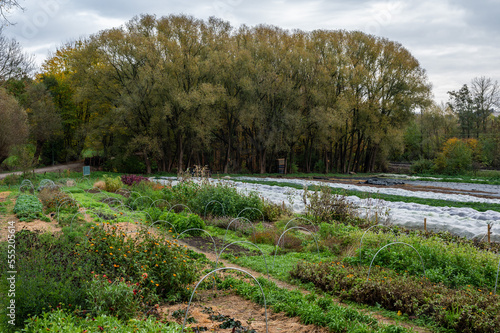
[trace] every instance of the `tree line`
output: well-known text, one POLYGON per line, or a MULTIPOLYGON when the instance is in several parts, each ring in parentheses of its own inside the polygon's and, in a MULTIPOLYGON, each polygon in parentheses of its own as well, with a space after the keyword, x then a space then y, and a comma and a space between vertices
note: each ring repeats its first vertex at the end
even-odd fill
MULTIPOLYGON (((426 145, 435 153, 446 139, 457 133, 458 119, 451 111, 460 109, 454 104, 440 110, 432 103, 429 82, 418 61, 399 43, 357 31, 290 31, 267 25, 234 28, 227 22, 213 17, 205 21, 181 14, 158 18, 152 15, 142 15, 131 20, 121 27, 105 30, 89 37, 61 46, 45 63, 34 81, 18 78, 5 79, 3 84, 27 111, 35 158, 65 160, 90 156, 102 156, 108 169, 127 172, 142 172, 183 170, 192 165, 209 165, 212 170, 223 172, 276 172, 276 159, 286 158, 288 171, 355 172, 370 172, 384 167, 389 159, 410 159, 407 147, 418 144, 419 157, 425 156, 426 145), (431 125, 444 124, 427 143, 421 141, 427 128, 421 124, 431 113, 440 119, 431 125)), ((488 131, 487 116, 481 126, 481 133, 488 131)))

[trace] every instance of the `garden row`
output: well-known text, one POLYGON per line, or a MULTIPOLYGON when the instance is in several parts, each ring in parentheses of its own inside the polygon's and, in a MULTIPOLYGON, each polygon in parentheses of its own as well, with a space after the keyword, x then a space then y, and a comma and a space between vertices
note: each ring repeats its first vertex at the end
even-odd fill
MULTIPOLYGON (((134 241, 125 231, 112 224, 123 222, 141 222, 145 227, 159 220, 168 236, 194 227, 228 241, 252 241, 254 245, 240 244, 252 251, 257 245, 264 255, 236 257, 229 254, 226 258, 264 273, 271 255, 278 253, 275 266, 270 266, 270 275, 287 280, 293 278, 312 283, 319 289, 344 299, 371 305, 378 305, 408 317, 426 315, 429 325, 468 332, 495 332, 499 329, 489 324, 498 319, 498 304, 492 290, 495 283, 495 256, 466 242, 454 242, 453 238, 438 235, 422 237, 419 233, 406 234, 394 227, 396 234, 367 232, 360 244, 365 230, 358 226, 370 225, 349 214, 349 209, 340 209, 336 218, 320 225, 321 216, 303 216, 290 223, 293 217, 282 207, 264 202, 255 194, 241 196, 231 185, 185 182, 174 187, 162 186, 142 180, 129 185, 115 177, 106 177, 102 184, 79 183, 71 187, 48 187, 38 192, 46 214, 52 213, 65 227, 61 236, 20 233, 18 240, 26 246, 18 251, 19 263, 26 274, 21 293, 26 291, 24 311, 18 324, 34 315, 45 316, 48 309, 64 308, 67 313, 77 307, 74 319, 110 314, 122 319, 131 318, 139 313, 150 315, 159 302, 187 300, 191 284, 200 278, 201 267, 192 260, 197 257, 200 264, 209 265, 200 255, 184 250, 172 238, 155 235, 146 227, 133 231, 140 237, 134 241), (396 240, 409 244, 420 253, 425 263, 426 278, 420 278, 423 272, 419 256, 408 246, 393 246, 377 255, 374 265, 386 267, 382 274, 378 268, 372 269, 372 280, 367 280, 368 263, 379 249, 396 240), (426 286, 418 296, 400 286, 409 286, 411 281, 426 286), (252 221, 267 220, 247 228, 245 223, 233 223, 240 213, 252 221), (196 214, 175 213, 175 209, 187 206, 196 214), (91 213, 98 225, 86 223, 84 217, 91 213), (37 298, 28 298, 30 290, 39 290, 37 298), (380 275, 392 280, 388 283, 379 282, 380 275), (237 232, 226 231, 232 222, 237 232), (429 290, 443 296, 436 297, 423 290, 429 290), (58 257, 57 266, 48 258, 58 257), (100 186, 103 190, 94 190, 90 185, 100 186), (46 288, 40 282, 51 281, 46 288), (119 300, 127 300, 128 308, 119 300), (309 261, 297 264, 301 258, 309 261), (78 270, 66 270, 74 265, 78 270), (314 280, 316 274, 323 278, 314 280), (53 292, 61 287, 63 292, 53 292), (69 205, 61 205, 66 199, 69 205), (283 241, 276 247, 279 238, 283 241)), ((289 295, 287 299, 274 302, 268 297, 274 310, 301 317, 303 322, 329 327, 334 331, 398 331, 395 327, 380 327, 369 318, 359 319, 349 310, 333 309, 326 300, 298 300, 289 295), (290 309, 283 304, 303 304, 310 305, 290 309)), ((341 197, 332 197, 339 208, 343 207, 341 197)), ((272 287, 263 282, 268 290, 265 295, 272 295, 272 287)), ((332 207, 324 207, 325 211, 332 212, 332 207)), ((63 316, 55 310, 53 316, 63 316)), ((245 288, 237 287, 239 293, 245 288)))

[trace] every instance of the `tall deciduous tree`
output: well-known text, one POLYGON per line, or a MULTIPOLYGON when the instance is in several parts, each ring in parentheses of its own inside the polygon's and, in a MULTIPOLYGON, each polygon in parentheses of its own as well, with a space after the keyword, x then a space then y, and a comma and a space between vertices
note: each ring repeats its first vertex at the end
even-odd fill
POLYGON ((28 133, 27 114, 18 103, 14 97, 9 95, 4 88, 0 87, 0 164, 8 157, 11 150, 15 145, 25 143, 28 133))
POLYGON ((486 132, 487 120, 489 116, 493 111, 494 108, 500 108, 500 87, 497 81, 494 81, 490 78, 483 77, 475 77, 471 82, 471 93, 477 120, 476 129, 478 136, 480 131, 486 132))
POLYGON ((250 84, 246 87, 245 96, 244 112, 241 117, 241 125, 245 134, 249 139, 254 152, 252 162, 258 165, 259 173, 264 173, 266 169, 266 157, 282 150, 287 151, 286 137, 294 123, 298 122, 297 109, 294 105, 296 97, 292 78, 293 70, 290 66, 290 50, 293 46, 291 37, 287 32, 275 27, 259 26, 251 30, 244 29, 239 32, 240 41, 252 56, 252 69, 249 73, 250 84))
POLYGON ((59 115, 58 115, 50 94, 45 85, 40 82, 29 87, 27 91, 27 99, 25 107, 28 115, 30 136, 34 143, 35 144, 34 163, 37 164, 43 149, 45 143, 53 139, 60 134, 61 126, 61 121, 59 115))
POLYGON ((476 121, 474 112, 474 108, 473 99, 470 92, 468 87, 465 83, 460 90, 456 91, 449 91, 448 93, 450 96, 450 100, 448 104, 451 109, 457 116, 459 121, 462 134, 463 138, 468 138, 472 137, 475 126, 476 121))
POLYGON ((182 15, 157 18, 148 14, 132 20, 122 27, 103 31, 83 41, 76 51, 65 54, 73 68, 71 76, 77 100, 86 101, 92 124, 86 144, 99 146, 142 157, 148 173, 156 160, 157 169, 170 170, 172 166, 183 169, 194 161, 200 163, 210 159, 224 171, 240 169, 245 161, 249 170, 263 172, 272 170, 275 158, 287 156, 310 172, 321 161, 327 170, 334 169, 344 172, 363 170, 370 171, 383 163, 388 151, 402 145, 404 125, 410 121, 412 112, 427 105, 430 90, 425 73, 412 55, 398 43, 357 32, 334 31, 290 32, 273 26, 241 27, 236 31, 226 22, 214 18, 204 21, 182 15))

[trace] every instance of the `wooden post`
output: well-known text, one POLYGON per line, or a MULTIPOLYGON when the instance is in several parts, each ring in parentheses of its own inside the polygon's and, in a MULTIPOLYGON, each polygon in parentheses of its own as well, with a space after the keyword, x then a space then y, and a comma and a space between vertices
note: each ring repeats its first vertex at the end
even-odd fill
POLYGON ((376 223, 374 224, 378 224, 378 213, 376 210, 375 215, 375 221, 376 223))
POLYGON ((491 229, 492 225, 490 224, 488 224, 488 243, 491 243, 490 237, 491 235, 491 229))
POLYGON ((424 218, 424 231, 427 232, 427 220, 428 219, 424 218))

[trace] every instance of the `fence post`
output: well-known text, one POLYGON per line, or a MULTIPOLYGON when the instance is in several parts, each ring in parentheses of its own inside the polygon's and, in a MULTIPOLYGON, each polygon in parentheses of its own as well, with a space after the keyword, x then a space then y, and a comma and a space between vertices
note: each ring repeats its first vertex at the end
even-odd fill
POLYGON ((427 220, 428 219, 424 218, 424 231, 427 232, 427 220))
POLYGON ((490 237, 491 235, 491 229, 492 225, 490 224, 488 224, 488 243, 491 243, 490 237))

